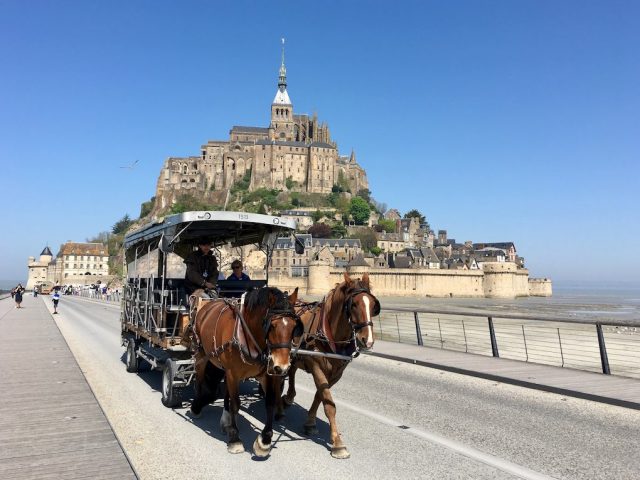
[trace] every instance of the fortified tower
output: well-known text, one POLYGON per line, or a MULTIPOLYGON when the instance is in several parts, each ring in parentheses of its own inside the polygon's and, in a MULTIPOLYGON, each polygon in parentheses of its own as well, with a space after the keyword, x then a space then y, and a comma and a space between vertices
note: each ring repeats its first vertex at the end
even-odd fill
POLYGON ((25 288, 28 290, 32 290, 37 283, 50 280, 48 272, 50 264, 52 263, 53 255, 49 247, 45 246, 41 253, 38 261, 32 256, 28 258, 28 279, 25 288))

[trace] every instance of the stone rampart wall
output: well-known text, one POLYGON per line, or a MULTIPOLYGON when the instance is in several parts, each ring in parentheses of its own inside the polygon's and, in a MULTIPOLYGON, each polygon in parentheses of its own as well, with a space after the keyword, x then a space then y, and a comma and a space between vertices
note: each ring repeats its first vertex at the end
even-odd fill
MULTIPOLYGON (((551 296, 551 281, 547 279, 537 279, 530 282, 528 270, 518 268, 512 263, 485 263, 484 270, 451 270, 381 269, 362 267, 351 267, 348 273, 353 277, 361 277, 367 271, 376 294, 382 296, 425 297, 473 297, 506 298, 526 297, 530 295, 541 296, 551 296)), ((321 261, 311 261, 309 265, 309 277, 291 277, 275 274, 270 277, 270 283, 280 288, 290 290, 298 286, 301 294, 323 295, 343 280, 344 270, 332 267, 321 261)))
POLYGON ((532 296, 548 297, 552 296, 552 283, 550 279, 544 278, 534 278, 528 280, 529 291, 529 295, 532 296))

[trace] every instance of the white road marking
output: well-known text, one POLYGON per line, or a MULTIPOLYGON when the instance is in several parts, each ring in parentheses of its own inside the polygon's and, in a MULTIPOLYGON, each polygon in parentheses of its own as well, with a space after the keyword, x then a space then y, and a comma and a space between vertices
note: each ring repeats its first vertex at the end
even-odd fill
MULTIPOLYGON (((525 480, 555 480, 555 477, 551 477, 537 472, 504 459, 483 452, 458 442, 439 435, 409 426, 404 426, 402 422, 397 421, 366 409, 361 406, 357 406, 345 401, 334 399, 334 403, 362 415, 366 416, 383 424, 395 427, 403 426, 403 431, 433 443, 444 447, 471 459, 485 464, 525 480)), ((296 385, 296 389, 314 395, 316 390, 302 386, 296 385)))

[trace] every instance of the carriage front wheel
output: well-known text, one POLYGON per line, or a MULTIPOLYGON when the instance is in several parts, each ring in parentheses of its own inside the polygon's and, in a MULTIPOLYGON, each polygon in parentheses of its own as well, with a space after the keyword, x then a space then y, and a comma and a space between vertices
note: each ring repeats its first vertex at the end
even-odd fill
POLYGON ((134 373, 138 372, 139 366, 139 360, 137 356, 136 349, 136 345, 135 340, 131 339, 127 342, 125 359, 126 367, 127 372, 134 373))
POLYGON ((164 364, 162 378, 162 404, 169 408, 174 408, 182 404, 178 389, 174 387, 173 383, 177 370, 176 362, 172 359, 167 359, 164 364))

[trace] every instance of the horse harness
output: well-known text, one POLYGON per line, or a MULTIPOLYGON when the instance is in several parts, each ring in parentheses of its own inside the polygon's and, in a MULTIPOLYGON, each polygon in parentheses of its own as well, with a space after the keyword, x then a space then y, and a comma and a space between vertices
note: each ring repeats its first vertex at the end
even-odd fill
POLYGON ((334 340, 331 330, 326 318, 326 296, 321 302, 303 303, 298 303, 300 315, 315 309, 310 325, 309 332, 306 332, 298 347, 291 353, 295 354, 300 348, 309 349, 316 349, 315 341, 328 345, 334 354, 342 355, 346 358, 342 361, 348 362, 352 359, 357 357, 360 353, 356 338, 356 333, 362 329, 369 326, 373 327, 373 322, 369 321, 363 324, 354 323, 351 317, 351 309, 353 305, 353 299, 360 294, 365 293, 371 296, 375 299, 374 308, 374 316, 378 315, 380 311, 380 304, 376 297, 371 293, 369 289, 359 288, 352 291, 346 299, 344 304, 343 313, 347 319, 352 330, 350 338, 346 340, 334 340), (310 333, 317 318, 319 318, 319 322, 314 333, 310 333), (345 345, 339 349, 338 345, 345 345))
MULTIPOLYGON (((297 325, 294 331, 294 336, 302 334, 303 326, 300 317, 291 309, 268 309, 263 319, 263 328, 266 345, 266 349, 261 349, 246 322, 239 307, 237 299, 218 299, 226 304, 220 311, 212 337, 213 350, 207 356, 218 359, 225 350, 230 347, 237 347, 244 364, 263 364, 267 362, 272 350, 284 348, 291 348, 293 342, 283 343, 271 343, 268 337, 268 333, 271 327, 271 323, 274 318, 290 317, 295 319, 297 325), (216 332, 222 315, 226 310, 231 310, 235 318, 235 323, 232 338, 220 345, 216 345, 216 332), (256 355, 251 352, 252 346, 255 347, 256 355), (246 335, 253 345, 248 345, 246 335)), ((197 346, 202 349, 202 342, 194 328, 193 331, 197 346)))

